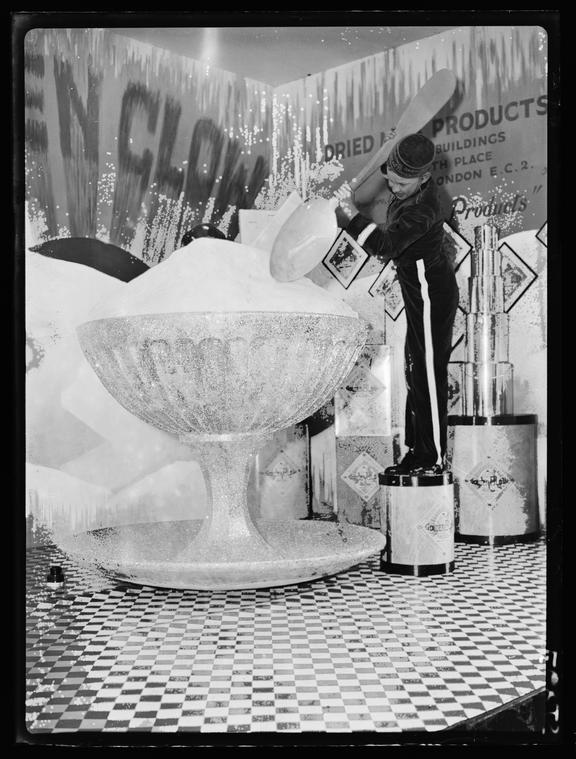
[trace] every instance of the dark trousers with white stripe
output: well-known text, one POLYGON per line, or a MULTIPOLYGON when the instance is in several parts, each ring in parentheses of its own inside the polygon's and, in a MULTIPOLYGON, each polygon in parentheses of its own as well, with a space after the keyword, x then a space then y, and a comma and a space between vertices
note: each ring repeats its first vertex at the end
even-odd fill
POLYGON ((441 464, 446 450, 448 383, 448 363, 451 351, 453 326, 458 303, 458 289, 453 268, 449 260, 440 254, 429 260, 421 259, 415 262, 397 266, 397 274, 404 301, 407 324, 405 347, 405 372, 407 388, 405 431, 405 444, 413 450, 415 464, 423 466, 431 466, 437 463, 441 464))

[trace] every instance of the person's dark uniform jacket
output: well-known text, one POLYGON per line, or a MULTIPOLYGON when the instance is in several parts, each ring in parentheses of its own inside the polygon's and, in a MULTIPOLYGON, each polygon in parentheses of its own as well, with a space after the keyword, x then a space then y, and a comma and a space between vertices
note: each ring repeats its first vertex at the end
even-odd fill
POLYGON ((376 227, 361 244, 367 253, 376 257, 384 263, 392 259, 397 266, 404 266, 421 258, 430 259, 442 252, 444 235, 443 224, 445 220, 445 214, 434 183, 429 179, 414 195, 402 200, 396 198, 387 188, 372 203, 364 204, 354 201, 359 212, 351 221, 345 229, 356 240, 364 229, 372 224, 374 219, 379 220, 376 227))

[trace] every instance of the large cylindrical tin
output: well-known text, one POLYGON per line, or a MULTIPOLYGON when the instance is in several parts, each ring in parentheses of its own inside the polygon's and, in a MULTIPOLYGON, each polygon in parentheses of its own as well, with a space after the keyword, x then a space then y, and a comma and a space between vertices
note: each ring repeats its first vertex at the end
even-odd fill
POLYGON ((304 422, 276 432, 268 443, 255 455, 248 483, 249 502, 252 515, 257 518, 270 519, 301 519, 309 517, 310 507, 309 466, 309 450, 308 429, 304 422))
POLYGON ((391 436, 391 427, 392 351, 390 347, 382 344, 366 344, 355 365, 343 384, 335 393, 335 431, 337 438, 360 436, 391 436))
POLYGON ((537 490, 536 433, 536 415, 510 416, 497 417, 449 416, 447 455, 455 481, 456 517, 456 541, 488 544, 522 542, 536 539, 540 533, 537 490))
POLYGON ((463 396, 463 406, 465 415, 476 416, 489 416, 513 413, 513 365, 508 362, 479 362, 477 363, 463 363, 462 368, 464 375, 461 385, 463 396))
POLYGON ((381 555, 380 569, 389 573, 417 576, 446 574, 454 570, 454 488, 452 475, 448 472, 440 475, 415 477, 380 475, 380 501, 382 512, 381 524, 387 535, 387 545, 381 555))
POLYGON ((380 529, 381 511, 378 500, 379 486, 379 474, 393 464, 393 436, 358 436, 336 437, 336 476, 335 509, 338 521, 380 529))
POLYGON ((501 313, 488 314, 484 313, 471 313, 466 315, 466 357, 468 362, 507 362, 509 357, 509 314, 501 313))
POLYGON ((504 312, 504 279, 500 276, 489 275, 485 276, 470 277, 468 282, 469 296, 469 309, 471 313, 478 313, 491 314, 504 312))

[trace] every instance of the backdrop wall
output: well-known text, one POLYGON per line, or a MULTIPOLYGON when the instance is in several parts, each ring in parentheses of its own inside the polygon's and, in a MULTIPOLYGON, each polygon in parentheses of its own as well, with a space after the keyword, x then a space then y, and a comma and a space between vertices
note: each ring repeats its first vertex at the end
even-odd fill
POLYGON ((117 35, 108 30, 82 29, 74 30, 33 30, 27 34, 25 51, 26 97, 27 198, 29 218, 39 226, 39 233, 46 238, 65 236, 98 237, 133 252, 146 261, 156 262, 178 247, 183 231, 202 220, 214 221, 233 236, 237 230, 237 208, 251 207, 267 175, 270 136, 272 131, 272 89, 261 84, 117 35))

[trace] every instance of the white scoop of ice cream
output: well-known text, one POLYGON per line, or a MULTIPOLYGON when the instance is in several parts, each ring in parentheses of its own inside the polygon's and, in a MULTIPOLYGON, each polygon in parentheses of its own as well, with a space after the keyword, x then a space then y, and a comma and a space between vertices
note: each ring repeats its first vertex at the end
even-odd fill
POLYGON ((357 313, 341 300, 306 278, 291 282, 279 282, 270 275, 269 252, 238 243, 211 238, 200 238, 172 253, 170 257, 129 282, 111 299, 97 305, 90 315, 93 319, 105 317, 184 312, 227 312, 250 311, 291 312, 332 314, 358 317, 357 313))

